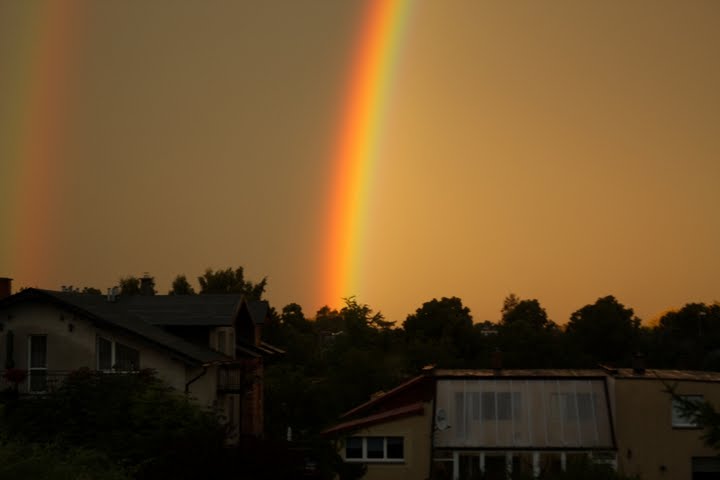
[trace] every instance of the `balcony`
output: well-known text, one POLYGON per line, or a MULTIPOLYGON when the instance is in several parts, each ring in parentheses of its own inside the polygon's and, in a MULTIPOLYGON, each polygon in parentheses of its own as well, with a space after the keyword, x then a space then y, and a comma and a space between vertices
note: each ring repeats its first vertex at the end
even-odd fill
POLYGON ((243 394, 248 392, 259 379, 258 373, 252 364, 245 363, 224 366, 218 369, 218 380, 217 387, 218 393, 226 393, 243 394))
POLYGON ((61 386, 67 376, 71 373, 70 371, 48 370, 32 370, 28 371, 17 369, 3 371, 0 377, 0 391, 17 391, 20 395, 33 394, 40 394, 52 392, 61 386))

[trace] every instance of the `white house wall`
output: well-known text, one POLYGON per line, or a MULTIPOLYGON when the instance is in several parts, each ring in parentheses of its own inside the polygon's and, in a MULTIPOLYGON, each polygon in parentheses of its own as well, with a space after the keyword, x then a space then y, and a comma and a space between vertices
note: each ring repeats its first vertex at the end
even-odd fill
MULTIPOLYGON (((201 372, 202 368, 188 369, 184 363, 167 352, 133 335, 95 326, 91 321, 48 304, 21 304, 8 309, 8 316, 2 320, 3 329, 0 333, 0 356, 1 368, 5 367, 8 331, 12 331, 14 338, 13 344, 15 368, 28 369, 28 336, 33 335, 47 335, 47 367, 49 371, 70 371, 82 368, 97 369, 97 337, 101 336, 109 340, 119 342, 140 352, 140 369, 154 369, 162 380, 180 392, 184 391, 187 382, 201 372)), ((190 394, 199 400, 201 404, 211 405, 215 397, 216 373, 212 367, 205 376, 192 384, 190 394)))

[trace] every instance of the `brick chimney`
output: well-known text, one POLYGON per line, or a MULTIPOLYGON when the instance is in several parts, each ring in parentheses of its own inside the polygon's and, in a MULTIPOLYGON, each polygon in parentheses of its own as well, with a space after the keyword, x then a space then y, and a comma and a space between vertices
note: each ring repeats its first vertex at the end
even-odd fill
POLYGON ((0 300, 1 300, 12 295, 12 279, 7 277, 0 277, 0 300))
POLYGON ((633 373, 635 375, 644 375, 646 372, 645 356, 641 353, 637 353, 633 355, 632 365, 633 373))
POLYGON ((492 354, 491 359, 491 366, 494 371, 494 375, 500 375, 502 371, 503 365, 502 357, 502 353, 500 349, 496 349, 492 354))
POLYGON ((140 295, 155 295, 155 283, 154 278, 147 273, 140 279, 140 295))

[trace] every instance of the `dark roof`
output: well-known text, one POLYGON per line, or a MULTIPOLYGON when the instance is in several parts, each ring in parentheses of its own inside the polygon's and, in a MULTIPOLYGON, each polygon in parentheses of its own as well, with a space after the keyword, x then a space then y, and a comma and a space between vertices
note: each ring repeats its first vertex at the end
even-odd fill
POLYGON ((418 402, 412 404, 403 406, 395 409, 386 411, 381 413, 339 424, 323 431, 322 434, 326 435, 330 435, 346 431, 364 428, 391 420, 408 417, 409 416, 420 415, 424 414, 424 407, 423 402, 418 402))
POLYGON ((217 295, 140 295, 118 296, 111 302, 103 295, 87 295, 71 293, 55 292, 63 298, 81 307, 100 315, 120 311, 132 314, 138 318, 153 325, 164 326, 228 326, 232 325, 242 302, 242 296, 233 294, 217 295))
POLYGON ((406 390, 424 381, 429 376, 421 375, 411 379, 388 391, 375 396, 368 401, 342 414, 339 418, 347 418, 369 409, 406 390))
POLYGON ((268 313, 269 309, 269 305, 267 301, 249 301, 245 303, 250 317, 254 324, 258 325, 262 325, 268 313))
POLYGON ((602 378, 608 376, 605 371, 598 369, 502 369, 498 370, 488 369, 436 369, 432 371, 432 375, 439 378, 535 378, 602 378))
POLYGON ((105 296, 52 291, 30 288, 22 291, 12 296, 0 301, 0 308, 17 303, 36 300, 52 302, 64 308, 72 311, 96 323, 126 331, 139 336, 157 345, 173 352, 186 360, 200 364, 232 360, 221 353, 190 343, 151 324, 133 311, 130 307, 133 301, 123 301, 109 302, 105 296))
POLYGON ((646 369, 643 373, 638 373, 630 368, 620 368, 614 370, 612 377, 623 380, 627 379, 650 380, 683 381, 708 382, 720 382, 720 372, 698 371, 646 369))

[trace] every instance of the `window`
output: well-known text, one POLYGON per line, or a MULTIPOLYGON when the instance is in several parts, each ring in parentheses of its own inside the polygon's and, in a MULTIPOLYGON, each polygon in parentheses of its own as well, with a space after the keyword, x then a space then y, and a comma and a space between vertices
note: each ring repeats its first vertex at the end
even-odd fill
POLYGON ((47 390, 47 335, 31 335, 28 340, 29 348, 28 347, 29 357, 29 392, 43 392, 47 390))
POLYGON ((116 371, 128 372, 140 370, 140 356, 139 351, 135 349, 118 342, 112 341, 102 337, 97 337, 97 369, 105 372, 116 371))
POLYGON ((363 459, 363 437, 349 437, 346 442, 346 459, 363 459))
POLYGON ((699 425, 693 415, 689 411, 693 404, 699 404, 703 402, 703 395, 680 395, 679 398, 672 398, 672 427, 689 428, 697 428, 699 425))
POLYGON ((513 416, 517 419, 521 417, 522 411, 521 404, 522 398, 520 392, 483 392, 481 398, 482 420, 511 420, 513 416))
POLYGON ((400 460, 404 459, 404 444, 403 437, 386 437, 386 447, 387 458, 390 459, 400 460))
POLYGON ((566 421, 575 422, 579 421, 582 422, 594 419, 594 406, 596 401, 593 393, 551 393, 551 417, 555 419, 562 419, 566 421))
POLYGON ((384 458, 385 454, 385 444, 385 437, 366 437, 367 455, 367 459, 380 459, 384 458))
POLYGON ((369 436, 367 437, 350 437, 346 439, 345 454, 346 461, 391 462, 398 462, 404 460, 404 438, 396 436, 391 437, 375 436, 369 436))

